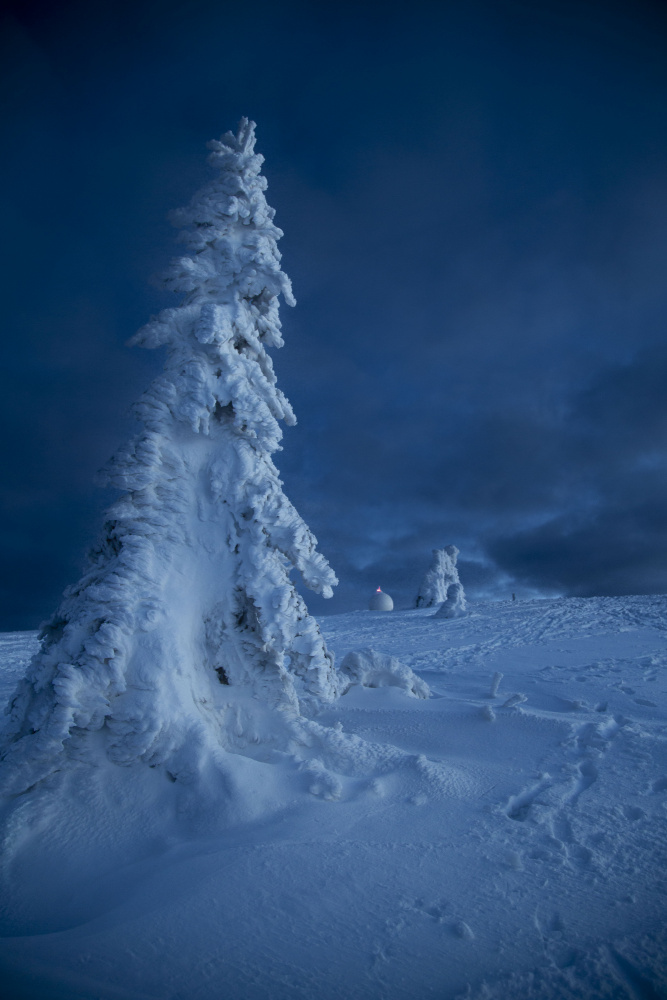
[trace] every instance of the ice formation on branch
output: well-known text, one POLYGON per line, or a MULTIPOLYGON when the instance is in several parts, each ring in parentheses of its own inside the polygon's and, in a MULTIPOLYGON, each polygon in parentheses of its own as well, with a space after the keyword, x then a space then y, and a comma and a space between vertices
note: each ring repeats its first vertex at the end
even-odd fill
POLYGON ((281 422, 296 423, 291 407, 278 387, 267 348, 283 346, 277 296, 294 305, 290 282, 281 269, 277 241, 282 234, 264 197, 266 182, 259 172, 264 158, 254 152, 254 123, 242 118, 238 130, 208 144, 215 175, 175 217, 186 252, 171 263, 166 285, 184 298, 152 319, 130 342, 149 348, 166 347, 165 367, 134 407, 140 433, 110 461, 105 479, 124 493, 108 512, 102 537, 81 580, 66 591, 59 611, 44 628, 42 646, 15 695, 3 765, 5 790, 19 791, 76 760, 105 759, 121 764, 163 764, 174 777, 193 780, 205 761, 244 740, 259 740, 251 721, 264 705, 291 717, 338 696, 341 683, 317 625, 288 576, 294 566, 312 590, 329 598, 338 579, 316 547, 316 540, 285 495, 271 455, 280 448, 281 422))
POLYGON ((431 607, 441 604, 447 600, 449 585, 458 584, 463 594, 456 563, 459 552, 457 547, 452 544, 442 549, 433 549, 433 561, 422 582, 415 603, 415 607, 431 607))

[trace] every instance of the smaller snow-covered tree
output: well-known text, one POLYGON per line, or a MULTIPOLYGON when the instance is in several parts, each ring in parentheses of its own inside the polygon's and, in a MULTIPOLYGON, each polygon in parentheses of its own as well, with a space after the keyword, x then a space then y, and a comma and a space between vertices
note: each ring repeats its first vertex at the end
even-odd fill
POLYGON ((457 618, 463 616, 466 610, 466 601, 462 585, 459 581, 458 583, 453 583, 448 586, 446 599, 438 608, 433 617, 452 618, 457 618))
POLYGON ((452 544, 442 549, 433 549, 433 561, 422 582, 415 603, 415 607, 433 607, 441 604, 448 599, 448 588, 453 584, 457 584, 463 592, 457 568, 458 548, 452 544))

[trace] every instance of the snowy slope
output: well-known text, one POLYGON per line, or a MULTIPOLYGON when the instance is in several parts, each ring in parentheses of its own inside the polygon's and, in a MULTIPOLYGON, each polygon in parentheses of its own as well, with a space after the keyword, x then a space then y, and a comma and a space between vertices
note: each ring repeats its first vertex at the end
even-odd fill
MULTIPOLYGON (((5 846, 3 877, 10 889, 0 910, 0 954, 6 998, 166 1000, 412 1000, 457 998, 657 998, 667 996, 667 938, 662 931, 667 903, 667 597, 630 597, 476 604, 462 620, 433 619, 432 608, 386 614, 361 612, 322 619, 322 630, 339 663, 346 651, 370 646, 410 665, 431 686, 431 699, 412 698, 396 688, 353 689, 317 719, 403 756, 400 765, 372 778, 341 773, 333 799, 330 776, 308 769, 299 791, 273 763, 276 802, 270 812, 187 837, 157 797, 155 823, 143 829, 116 788, 109 789, 104 830, 82 824, 82 802, 55 802, 39 831, 22 829, 19 814, 5 846), (503 673, 495 698, 490 696, 494 674, 503 673)), ((7 695, 36 639, 28 633, 1 636, 2 694, 7 695)))

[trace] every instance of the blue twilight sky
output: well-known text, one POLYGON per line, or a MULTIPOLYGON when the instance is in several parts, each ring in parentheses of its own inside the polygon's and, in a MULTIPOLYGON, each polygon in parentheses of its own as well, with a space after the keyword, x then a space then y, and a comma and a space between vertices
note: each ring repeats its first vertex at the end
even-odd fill
POLYGON ((54 610, 63 587, 75 580, 111 495, 93 486, 95 472, 133 428, 126 410, 161 364, 159 354, 124 347, 125 340, 170 298, 149 280, 177 250, 167 212, 185 202, 206 177, 205 141, 253 117, 277 222, 285 232, 280 249, 299 304, 282 308, 286 346, 274 356, 279 380, 299 417, 277 458, 288 492, 342 580, 333 601, 308 600, 316 614, 363 606, 378 583, 404 605, 413 597, 434 546, 459 545, 461 575, 470 597, 667 592, 667 10, 662 3, 516 0, 247 3, 169 0, 4 2, 0 27, 3 253, 1 575, 0 629, 31 628, 54 610))

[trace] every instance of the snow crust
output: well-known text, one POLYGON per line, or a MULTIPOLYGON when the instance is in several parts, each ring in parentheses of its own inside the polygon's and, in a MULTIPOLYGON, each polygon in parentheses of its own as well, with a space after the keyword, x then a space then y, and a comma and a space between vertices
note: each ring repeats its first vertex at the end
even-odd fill
MULTIPOLYGON (((0 979, 12 1000, 221 1000, 378 1000, 508 1000, 634 1000, 667 996, 667 597, 631 597, 469 604, 468 614, 445 625, 425 608, 382 616, 363 611, 322 619, 326 643, 342 664, 351 650, 370 649, 411 669, 430 688, 431 698, 415 697, 392 683, 372 690, 357 683, 304 726, 292 753, 272 747, 245 730, 246 752, 228 755, 236 766, 203 775, 220 797, 202 813, 192 787, 142 763, 70 770, 3 805, 0 877, 0 979)), ((0 681, 7 692, 37 648, 34 634, 0 636, 0 681)))
POLYGON ((437 606, 448 600, 450 587, 454 586, 458 588, 457 592, 452 592, 450 608, 456 610, 453 614, 444 617, 456 617, 465 610, 465 599, 457 568, 457 558, 460 550, 454 545, 448 545, 444 549, 433 549, 433 561, 420 586, 415 603, 416 608, 437 606))

